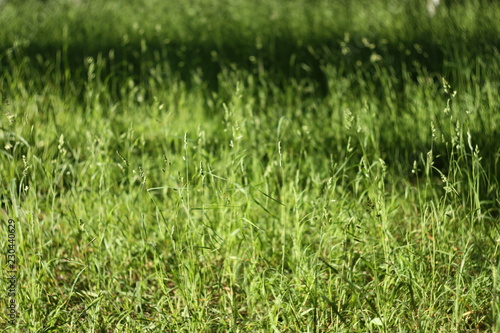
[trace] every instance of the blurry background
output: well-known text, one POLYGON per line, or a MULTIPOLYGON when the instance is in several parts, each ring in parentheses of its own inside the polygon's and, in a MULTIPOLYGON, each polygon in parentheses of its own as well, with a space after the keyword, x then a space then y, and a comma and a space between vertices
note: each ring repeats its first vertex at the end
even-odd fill
POLYGON ((243 69, 269 81, 282 82, 292 79, 313 79, 315 92, 320 96, 328 92, 326 67, 333 66, 341 76, 360 70, 366 75, 373 73, 375 64, 393 67, 395 76, 414 75, 424 70, 434 79, 436 73, 445 76, 456 85, 467 85, 474 76, 485 70, 491 59, 497 59, 500 34, 498 23, 499 7, 496 1, 443 1, 432 15, 427 10, 427 0, 353 1, 304 0, 246 1, 242 0, 134 1, 50 0, 43 1, 25 0, 4 0, 1 5, 0 20, 2 27, 0 34, 0 50, 4 50, 1 62, 3 70, 9 69, 6 51, 18 60, 25 56, 33 57, 30 65, 43 70, 49 63, 71 71, 71 78, 76 79, 85 74, 85 58, 99 56, 106 64, 101 73, 104 79, 112 72, 113 80, 132 78, 138 82, 145 82, 152 76, 166 77, 176 75, 190 83, 195 73, 203 78, 203 83, 213 89, 217 88, 217 75, 224 69, 243 69), (456 69, 464 67, 470 68, 471 72, 456 69))

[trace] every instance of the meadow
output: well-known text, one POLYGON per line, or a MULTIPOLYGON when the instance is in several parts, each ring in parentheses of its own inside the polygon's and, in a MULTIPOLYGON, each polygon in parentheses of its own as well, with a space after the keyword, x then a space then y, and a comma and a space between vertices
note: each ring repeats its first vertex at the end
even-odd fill
POLYGON ((500 332, 500 50, 500 4, 494 1, 460 1, 449 7, 441 6, 433 17, 426 13, 424 1, 341 0, 192 0, 182 1, 13 0, 0 3, 0 202, 1 332, 500 332), (9 285, 9 245, 15 244, 15 296, 8 295, 9 285), (16 319, 7 316, 11 299, 16 301, 16 319), (15 232, 9 233, 8 220, 15 221, 15 232))

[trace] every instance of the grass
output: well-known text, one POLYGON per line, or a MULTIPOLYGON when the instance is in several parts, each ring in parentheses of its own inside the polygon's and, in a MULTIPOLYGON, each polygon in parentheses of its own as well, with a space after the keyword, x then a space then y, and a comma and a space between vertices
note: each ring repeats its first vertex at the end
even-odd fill
MULTIPOLYGON (((182 5, 150 0, 126 7, 118 0, 101 5, 96 2, 14 1, 1 5, 0 60, 0 88, 3 100, 0 127, 1 215, 5 228, 9 218, 16 220, 17 291, 18 319, 14 328, 2 309, 0 327, 2 331, 37 332, 272 332, 494 332, 500 330, 499 133, 499 103, 498 4, 465 2, 440 11, 431 19, 419 8, 412 11, 402 3, 302 1, 233 2, 196 0, 182 5), (38 22, 34 29, 25 22, 38 22)), ((0 247, 7 251, 7 227, 0 247)), ((7 266, 6 256, 1 255, 0 266, 7 266)))

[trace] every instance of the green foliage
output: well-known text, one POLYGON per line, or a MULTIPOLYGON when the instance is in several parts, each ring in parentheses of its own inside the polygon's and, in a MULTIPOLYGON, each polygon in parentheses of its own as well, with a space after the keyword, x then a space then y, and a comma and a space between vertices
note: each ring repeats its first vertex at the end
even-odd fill
MULTIPOLYGON (((367 332, 451 332, 494 331, 500 329, 499 275, 499 104, 498 3, 468 1, 440 10, 431 19, 416 1, 187 1, 183 2, 147 1, 46 1, 9 1, 0 5, 0 89, 2 96, 0 128, 0 215, 5 227, 8 217, 17 221, 18 292, 18 331, 99 332, 367 332)), ((0 314, 0 329, 11 330, 4 311, 0 314)), ((6 230, 0 247, 7 250, 6 230)), ((0 267, 7 265, 2 254, 0 267)))

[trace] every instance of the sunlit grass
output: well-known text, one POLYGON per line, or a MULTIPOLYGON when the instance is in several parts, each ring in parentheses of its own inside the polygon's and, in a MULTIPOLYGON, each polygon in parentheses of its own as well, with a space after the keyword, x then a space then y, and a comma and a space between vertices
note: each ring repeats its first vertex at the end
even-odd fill
MULTIPOLYGON (((20 40, 0 54, 3 65, 1 78, 0 169, 2 220, 17 220, 18 306, 17 331, 152 332, 457 332, 496 331, 499 326, 499 144, 498 58, 478 49, 457 54, 446 39, 441 46, 412 39, 422 30, 445 35, 443 23, 463 17, 462 32, 499 30, 478 6, 464 13, 461 6, 435 14, 437 22, 416 32, 388 14, 393 10, 410 19, 403 9, 354 2, 348 9, 356 20, 374 20, 368 29, 341 19, 331 22, 343 6, 318 0, 316 8, 302 1, 229 4, 198 0, 189 6, 150 1, 121 14, 111 11, 118 2, 110 2, 103 7, 84 1, 49 12, 54 4, 35 4, 46 11, 13 18, 24 6, 8 4, 0 20, 10 19, 11 30, 25 19, 42 16, 46 39, 33 30, 23 39, 4 32, 1 36, 4 45, 20 40), (77 65, 70 57, 79 37, 57 29, 54 16, 70 13, 69 20, 78 19, 84 10, 96 15, 96 21, 116 27, 116 34, 90 44, 77 65), (176 47, 151 43, 167 28, 142 18, 154 7, 166 9, 166 18, 177 18, 167 36, 176 47), (275 21, 278 33, 305 41, 288 44, 287 70, 272 61, 285 59, 273 52, 273 37, 267 28, 275 21), (247 47, 226 53, 232 35, 245 38, 233 42, 237 47, 262 43, 262 53, 247 54, 247 47), (206 22, 223 13, 232 32, 206 22), (340 38, 316 52, 329 28, 340 38), (440 52, 442 64, 434 68, 426 46, 440 52), (191 44, 191 31, 201 31, 201 39, 216 45, 191 44), (465 15, 477 15, 492 24, 478 27, 465 15), (139 44, 112 44, 125 33, 139 44), (368 15, 373 5, 384 20, 368 15), (130 27, 125 14, 141 22, 130 27), (316 25, 309 25, 308 17, 317 18, 316 25), (234 62, 236 56, 245 57, 249 61, 234 62), (391 49, 400 39, 402 50, 391 49), (211 59, 197 58, 207 51, 211 59), (269 10, 271 18, 259 16, 269 10), (113 22, 104 14, 113 12, 113 22)), ((15 332, 2 311, 0 328, 15 332)), ((466 34, 452 34, 451 38, 468 38, 466 34)))

